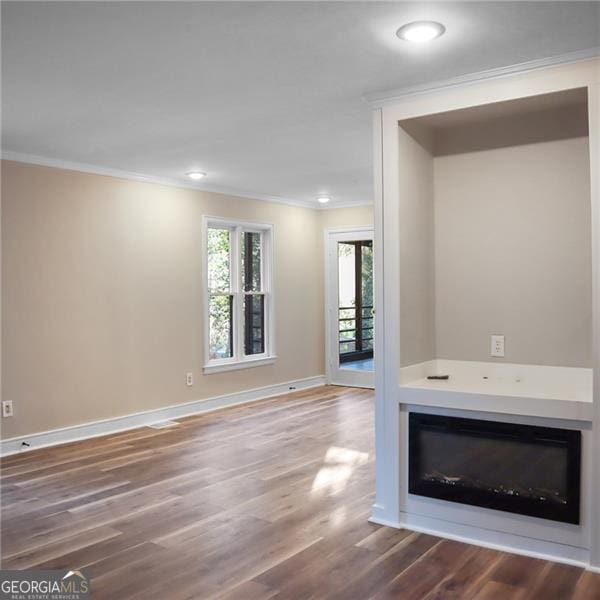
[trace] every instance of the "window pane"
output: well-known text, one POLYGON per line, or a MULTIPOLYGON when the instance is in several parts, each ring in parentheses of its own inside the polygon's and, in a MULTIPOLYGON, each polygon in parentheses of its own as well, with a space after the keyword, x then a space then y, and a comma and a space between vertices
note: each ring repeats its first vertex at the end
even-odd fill
POLYGON ((344 342, 340 344, 340 354, 343 354, 349 352, 354 352, 356 349, 356 344, 353 342, 344 342))
POLYGON ((233 356, 233 296, 229 295, 216 295, 209 298, 209 356, 210 360, 217 359, 229 358, 233 356))
POLYGON ((340 320, 339 325, 339 330, 341 331, 350 329, 354 329, 356 328, 356 324, 355 320, 340 320))
POLYGON ((342 319, 350 319, 354 320, 355 318, 356 309, 350 309, 346 310, 339 310, 339 318, 342 319))
POLYGON ((243 287, 244 291, 250 291, 257 292, 261 291, 261 240, 262 234, 257 232, 248 232, 244 231, 242 235, 242 269, 243 287))
POLYGON ((345 340, 354 340, 356 334, 355 330, 351 330, 349 331, 341 331, 339 335, 339 339, 340 341, 345 340))
POLYGON ((356 293, 355 282, 356 278, 355 269, 355 244, 351 243, 346 243, 340 242, 338 245, 338 260, 339 282, 339 308, 348 308, 356 305, 356 293))
POLYGON ((225 229, 208 228, 208 286, 210 291, 230 291, 230 260, 231 232, 225 229))
POLYGON ((363 307, 373 307, 373 253, 372 242, 366 241, 361 244, 362 260, 362 303, 363 307))
POLYGON ((255 295, 247 294, 244 298, 244 325, 245 355, 261 354, 265 352, 264 337, 265 332, 264 303, 264 295, 255 295))

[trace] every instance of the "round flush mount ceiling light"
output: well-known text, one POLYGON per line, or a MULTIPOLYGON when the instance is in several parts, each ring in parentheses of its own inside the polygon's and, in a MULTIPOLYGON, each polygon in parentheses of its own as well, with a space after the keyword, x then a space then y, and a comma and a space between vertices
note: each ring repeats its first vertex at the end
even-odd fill
POLYGON ((195 181, 196 181, 200 180, 206 176, 206 173, 201 172, 197 171, 187 172, 187 176, 191 179, 195 181))
POLYGON ((421 43, 429 41, 441 36, 445 31, 445 27, 440 23, 432 21, 416 21, 404 25, 397 30, 396 35, 401 39, 411 42, 421 43))
POLYGON ((321 196, 317 198, 317 202, 324 204, 328 203, 330 200, 330 198, 326 196, 321 196))

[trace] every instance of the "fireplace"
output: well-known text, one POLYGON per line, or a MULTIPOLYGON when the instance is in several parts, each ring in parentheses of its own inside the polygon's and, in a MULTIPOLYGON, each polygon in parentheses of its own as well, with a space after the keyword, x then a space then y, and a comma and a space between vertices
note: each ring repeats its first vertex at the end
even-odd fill
POLYGON ((416 413, 409 413, 409 490, 411 494, 575 524, 579 523, 580 511, 581 435, 579 431, 416 413))

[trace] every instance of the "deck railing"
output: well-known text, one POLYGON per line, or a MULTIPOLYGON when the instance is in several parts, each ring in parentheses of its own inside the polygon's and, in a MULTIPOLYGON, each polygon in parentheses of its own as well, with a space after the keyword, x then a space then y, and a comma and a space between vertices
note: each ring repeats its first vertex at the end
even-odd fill
POLYGON ((373 348, 373 305, 359 307, 340 307, 338 315, 339 329, 339 348, 340 360, 357 358, 372 356, 373 348))

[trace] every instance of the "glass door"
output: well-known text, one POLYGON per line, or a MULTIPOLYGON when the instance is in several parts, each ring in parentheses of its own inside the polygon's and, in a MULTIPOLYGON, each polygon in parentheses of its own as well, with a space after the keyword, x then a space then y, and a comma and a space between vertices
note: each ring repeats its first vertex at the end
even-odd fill
POLYGON ((338 295, 339 347, 339 361, 343 368, 373 370, 373 240, 338 241, 338 281, 339 291, 338 295))
POLYGON ((329 383, 367 387, 373 387, 374 355, 374 308, 373 296, 374 284, 372 231, 362 231, 329 234, 328 253, 328 316, 329 322, 328 367, 329 383))

